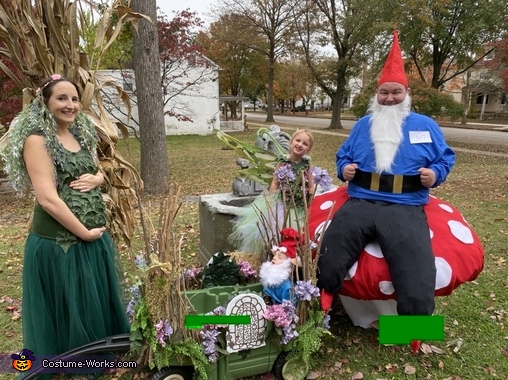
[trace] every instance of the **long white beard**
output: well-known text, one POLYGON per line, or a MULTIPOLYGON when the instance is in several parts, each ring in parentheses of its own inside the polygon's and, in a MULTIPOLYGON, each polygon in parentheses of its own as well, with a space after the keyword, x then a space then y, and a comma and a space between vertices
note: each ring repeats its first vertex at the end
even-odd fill
POLYGON ((376 95, 372 98, 369 110, 371 114, 370 124, 371 122, 370 134, 371 140, 374 146, 375 156, 375 169, 377 173, 391 172, 393 162, 403 138, 402 127, 405 118, 409 115, 411 103, 409 93, 403 102, 395 105, 390 106, 380 105, 377 101, 376 95))
POLYGON ((292 263, 290 259, 286 259, 283 263, 276 265, 273 264, 269 261, 262 264, 259 271, 260 282, 265 286, 270 287, 275 287, 283 283, 287 278, 288 280, 291 271, 292 263))

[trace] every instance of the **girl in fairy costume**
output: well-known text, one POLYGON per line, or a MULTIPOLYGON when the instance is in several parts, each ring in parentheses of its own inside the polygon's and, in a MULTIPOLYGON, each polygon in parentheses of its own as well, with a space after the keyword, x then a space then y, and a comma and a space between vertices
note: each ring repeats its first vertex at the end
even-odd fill
POLYGON ((32 225, 25 246, 23 273, 23 347, 32 351, 35 356, 60 354, 93 341, 112 335, 129 332, 129 326, 121 296, 119 281, 119 267, 114 244, 106 229, 106 211, 100 188, 104 179, 97 165, 97 140, 93 123, 80 109, 79 90, 76 84, 55 73, 42 83, 33 101, 24 108, 13 121, 0 150, 8 177, 15 189, 21 191, 33 187, 37 201, 34 210, 32 225))
POLYGON ((304 227, 305 210, 315 190, 309 154, 314 142, 312 134, 307 129, 295 131, 290 140, 290 148, 288 154, 279 158, 277 162, 268 194, 262 194, 255 199, 253 203, 242 208, 239 215, 233 219, 233 231, 227 240, 241 251, 252 253, 266 253, 269 247, 279 242, 274 241, 280 230, 286 227, 291 227, 299 231, 304 227))

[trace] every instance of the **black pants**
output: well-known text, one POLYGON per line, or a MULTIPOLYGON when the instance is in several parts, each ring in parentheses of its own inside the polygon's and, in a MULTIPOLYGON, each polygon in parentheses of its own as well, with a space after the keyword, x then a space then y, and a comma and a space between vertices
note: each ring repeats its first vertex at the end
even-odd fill
POLYGON ((436 276, 435 261, 431 245, 429 228, 423 206, 412 206, 350 198, 335 214, 323 237, 317 268, 318 287, 330 293, 337 293, 343 287, 343 280, 348 270, 357 260, 364 247, 376 238, 387 262, 397 298, 397 311, 399 315, 431 315, 434 309, 434 295, 436 276))

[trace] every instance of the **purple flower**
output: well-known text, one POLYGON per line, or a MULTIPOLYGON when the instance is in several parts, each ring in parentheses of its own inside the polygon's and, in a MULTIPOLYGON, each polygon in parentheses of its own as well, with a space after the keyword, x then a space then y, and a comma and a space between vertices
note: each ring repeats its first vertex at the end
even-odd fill
POLYGON ((316 286, 312 285, 311 281, 310 280, 306 281, 297 281, 295 285, 295 293, 300 301, 301 300, 311 301, 312 298, 316 298, 319 297, 319 290, 316 286))
POLYGON ((142 256, 141 255, 137 255, 135 258, 135 264, 137 268, 142 270, 146 269, 147 265, 146 259, 142 256))
POLYGON ((213 310, 213 314, 218 315, 224 315, 226 314, 226 310, 223 306, 219 306, 217 307, 213 310))
POLYGON ((191 280, 196 279, 201 272, 201 268, 198 268, 194 267, 191 269, 185 269, 184 272, 184 277, 191 280))
POLYGON ((311 173, 313 177, 313 181, 315 185, 319 185, 323 190, 323 191, 327 191, 331 189, 332 187, 332 179, 329 175, 326 169, 322 169, 318 167, 314 167, 311 173))
POLYGON ((213 328, 212 325, 206 325, 199 333, 201 337, 205 355, 208 357, 209 362, 215 363, 218 358, 218 354, 216 345, 217 343, 218 337, 220 333, 217 328, 213 328))
POLYGON ((292 339, 296 338, 299 334, 298 333, 295 329, 295 325, 294 324, 287 327, 283 328, 283 334, 281 338, 281 344, 285 344, 289 343, 292 339))
POLYGON ((161 320, 156 324, 155 325, 156 333, 156 337, 157 341, 161 344, 162 348, 166 346, 166 341, 170 336, 173 332, 173 330, 171 326, 167 320, 161 320))
POLYGON ((133 298, 138 299, 139 299, 140 296, 139 287, 136 283, 135 285, 132 285, 129 290, 130 290, 131 294, 132 294, 133 298))
POLYGON ((133 298, 132 297, 128 304, 126 311, 126 315, 129 316, 129 319, 132 323, 135 312, 135 307, 137 303, 137 300, 133 298))
POLYGON ((257 272, 253 269, 251 265, 248 261, 243 260, 238 262, 238 264, 240 271, 239 270, 240 275, 241 275, 247 279, 251 277, 253 277, 257 276, 257 272))
POLYGON ((331 318, 329 314, 325 314, 323 318, 322 324, 324 329, 329 330, 330 328, 330 320, 331 318))
POLYGON ((282 165, 273 173, 275 174, 280 182, 287 182, 294 181, 296 177, 291 167, 291 164, 287 163, 282 165))
POLYGON ((273 321, 276 327, 286 327, 290 325, 292 320, 290 316, 285 312, 283 304, 276 304, 274 305, 267 306, 263 314, 264 318, 268 320, 273 321))

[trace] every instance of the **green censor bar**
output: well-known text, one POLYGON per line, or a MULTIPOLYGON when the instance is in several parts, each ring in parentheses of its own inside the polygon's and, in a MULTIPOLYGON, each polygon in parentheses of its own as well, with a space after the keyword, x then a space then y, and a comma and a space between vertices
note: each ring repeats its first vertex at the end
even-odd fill
POLYGON ((185 315, 185 327, 188 329, 200 329, 204 325, 210 324, 213 325, 221 325, 244 324, 251 324, 251 319, 250 315, 185 315))
POLYGON ((444 316, 437 315, 435 316, 409 316, 387 315, 379 315, 379 344, 386 344, 405 345, 414 340, 436 340, 440 341, 444 340, 444 316))

